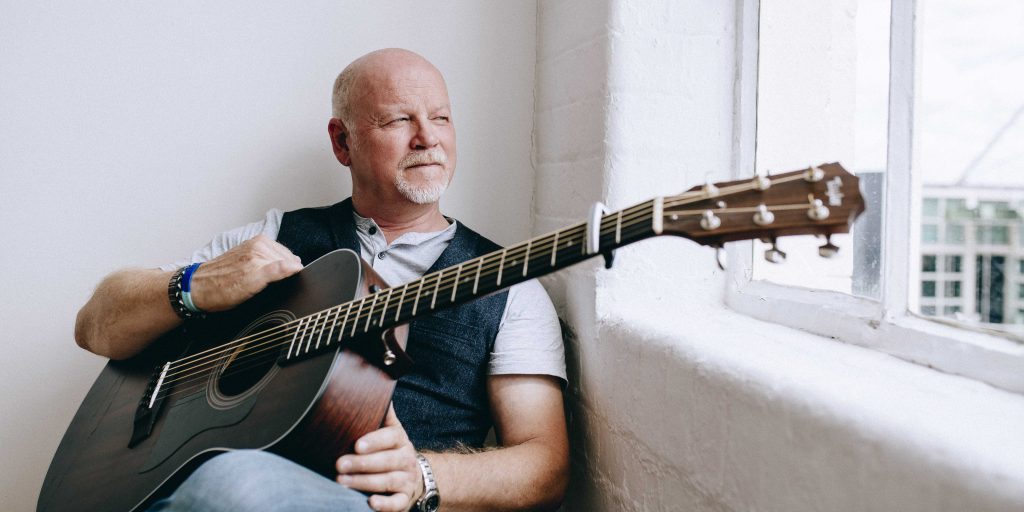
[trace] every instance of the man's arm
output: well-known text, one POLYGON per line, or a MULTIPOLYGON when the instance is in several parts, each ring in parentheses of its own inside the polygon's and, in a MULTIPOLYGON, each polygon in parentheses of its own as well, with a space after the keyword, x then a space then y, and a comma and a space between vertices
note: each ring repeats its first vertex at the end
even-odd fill
MULTIPOLYGON (((90 299, 78 314, 75 327, 75 339, 80 346, 94 353, 114 359, 126 359, 138 353, 159 336, 180 325, 181 321, 170 307, 167 288, 172 273, 153 269, 129 269, 113 273, 102 281, 90 299)), ((263 235, 258 235, 202 265, 192 277, 192 295, 196 306, 207 312, 223 311, 235 307, 265 288, 268 283, 288 277, 302 269, 301 261, 282 245, 263 235)))
POLYGON ((501 449, 465 455, 441 453, 426 455, 435 474, 444 510, 517 510, 554 509, 561 503, 568 481, 568 444, 560 380, 553 377, 536 375, 498 375, 489 378, 488 388, 495 421, 495 430, 501 449))
MULTIPOLYGON (((426 453, 436 479, 443 511, 553 509, 560 504, 568 484, 568 444, 560 381, 554 377, 539 375, 498 375, 489 377, 488 388, 500 449, 471 453, 426 453)), ((356 453, 338 458, 339 483, 360 490, 377 494, 370 497, 370 506, 379 511, 405 511, 422 493, 422 478, 415 457, 415 451, 393 413, 389 412, 385 427, 361 438, 356 445, 356 453)))

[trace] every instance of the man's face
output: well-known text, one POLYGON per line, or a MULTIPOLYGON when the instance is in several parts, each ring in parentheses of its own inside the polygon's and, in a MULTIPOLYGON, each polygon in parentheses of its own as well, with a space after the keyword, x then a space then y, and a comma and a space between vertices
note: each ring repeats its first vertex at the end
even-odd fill
POLYGON ((455 134, 451 119, 450 104, 445 84, 439 72, 428 63, 407 59, 401 62, 376 62, 369 65, 357 79, 350 98, 351 112, 349 121, 345 127, 348 163, 341 161, 352 169, 354 192, 375 200, 406 201, 423 204, 436 202, 452 178, 456 162, 455 134))

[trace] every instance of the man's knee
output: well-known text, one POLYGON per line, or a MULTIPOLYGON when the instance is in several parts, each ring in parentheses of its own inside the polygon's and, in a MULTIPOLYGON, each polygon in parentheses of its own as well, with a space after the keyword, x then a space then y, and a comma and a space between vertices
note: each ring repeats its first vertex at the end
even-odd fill
POLYGON ((288 505, 282 499, 287 497, 281 473, 286 472, 292 463, 275 455, 253 450, 240 450, 225 453, 214 457, 200 466, 175 492, 172 498, 174 505, 171 509, 196 510, 226 511, 231 510, 274 510, 278 506, 288 505))
POLYGON ((179 487, 165 504, 154 508, 161 511, 192 510, 227 511, 250 510, 269 511, 282 510, 368 510, 365 496, 321 476, 279 456, 255 450, 238 450, 216 456, 203 464, 179 487))

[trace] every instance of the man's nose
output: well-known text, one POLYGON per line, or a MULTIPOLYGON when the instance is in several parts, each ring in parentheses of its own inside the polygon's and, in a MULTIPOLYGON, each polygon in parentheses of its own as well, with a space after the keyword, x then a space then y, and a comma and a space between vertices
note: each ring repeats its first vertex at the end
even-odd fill
POLYGON ((423 122, 417 123, 417 130, 411 142, 413 149, 429 149, 439 144, 439 139, 436 132, 437 128, 428 120, 423 122))

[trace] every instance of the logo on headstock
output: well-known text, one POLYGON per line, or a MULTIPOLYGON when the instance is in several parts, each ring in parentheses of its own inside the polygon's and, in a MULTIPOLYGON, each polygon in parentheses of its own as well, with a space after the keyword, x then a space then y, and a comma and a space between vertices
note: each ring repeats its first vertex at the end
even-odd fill
POLYGON ((825 195, 828 197, 830 206, 841 206, 844 195, 841 191, 843 183, 840 177, 836 176, 831 180, 826 183, 827 190, 825 195))

